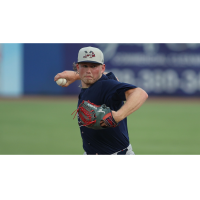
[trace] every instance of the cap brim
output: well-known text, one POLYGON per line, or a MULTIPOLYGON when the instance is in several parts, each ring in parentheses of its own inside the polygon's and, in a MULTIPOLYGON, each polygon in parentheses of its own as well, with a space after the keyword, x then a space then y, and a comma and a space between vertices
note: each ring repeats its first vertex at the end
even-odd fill
POLYGON ((76 63, 91 63, 104 64, 99 62, 88 60, 83 60, 85 61, 80 61, 76 63))

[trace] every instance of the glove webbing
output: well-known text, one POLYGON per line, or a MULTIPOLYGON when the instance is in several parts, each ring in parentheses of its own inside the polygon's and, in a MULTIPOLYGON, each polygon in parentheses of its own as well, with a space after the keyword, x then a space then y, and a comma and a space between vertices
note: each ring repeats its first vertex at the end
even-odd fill
POLYGON ((94 110, 90 110, 92 109, 88 107, 88 106, 84 104, 79 108, 78 109, 78 113, 80 109, 80 111, 79 116, 81 120, 82 122, 83 120, 84 125, 82 126, 88 126, 92 124, 96 123, 95 117, 95 113, 94 110))
MULTIPOLYGON (((76 111, 75 115, 73 119, 74 119, 78 112, 80 111, 79 116, 81 120, 81 121, 85 124, 81 126, 88 126, 92 124, 96 123, 95 117, 96 118, 94 110, 90 110, 92 109, 90 108, 86 105, 84 103, 84 99, 80 105, 79 105, 78 109, 74 111, 71 115, 76 111), (87 116, 87 120, 86 118, 87 116)), ((97 107, 101 107, 92 103, 88 100, 87 102, 97 107)))

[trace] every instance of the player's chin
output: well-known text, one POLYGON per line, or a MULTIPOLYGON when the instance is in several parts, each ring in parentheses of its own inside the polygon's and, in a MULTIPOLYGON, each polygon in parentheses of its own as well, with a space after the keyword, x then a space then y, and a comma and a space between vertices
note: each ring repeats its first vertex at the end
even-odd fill
POLYGON ((92 79, 87 79, 83 82, 86 82, 84 83, 90 85, 93 84, 95 81, 92 79))

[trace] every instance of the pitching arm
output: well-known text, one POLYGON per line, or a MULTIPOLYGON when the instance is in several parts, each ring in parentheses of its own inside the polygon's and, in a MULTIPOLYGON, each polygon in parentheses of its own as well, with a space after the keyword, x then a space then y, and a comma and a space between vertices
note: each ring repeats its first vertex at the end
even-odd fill
MULTIPOLYGON (((80 78, 80 77, 78 73, 74 71, 67 70, 65 71, 64 71, 60 73, 59 73, 54 77, 54 81, 56 81, 61 78, 65 78, 67 81, 67 83, 61 87, 67 87, 74 82, 81 79, 80 78)), ((107 72, 102 73, 106 75, 108 72, 107 72)), ((118 78, 117 80, 119 81, 118 78)))
POLYGON ((125 92, 126 100, 125 104, 117 111, 112 111, 113 116, 115 120, 117 123, 119 122, 134 112, 141 107, 141 105, 145 102, 148 97, 148 95, 143 89, 139 88, 133 88, 135 89, 131 89, 125 92))

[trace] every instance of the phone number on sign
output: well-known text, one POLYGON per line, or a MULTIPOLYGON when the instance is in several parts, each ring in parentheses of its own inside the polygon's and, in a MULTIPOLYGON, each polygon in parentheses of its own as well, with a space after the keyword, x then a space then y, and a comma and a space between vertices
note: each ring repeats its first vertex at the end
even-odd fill
POLYGON ((115 69, 108 70, 114 73, 118 78, 120 82, 124 82, 132 84, 142 88, 148 93, 162 94, 163 93, 174 94, 179 90, 181 90, 184 94, 191 95, 200 92, 200 70, 196 71, 191 69, 184 69, 179 71, 172 69, 141 69, 137 70, 131 69, 119 69, 113 68, 115 69))

